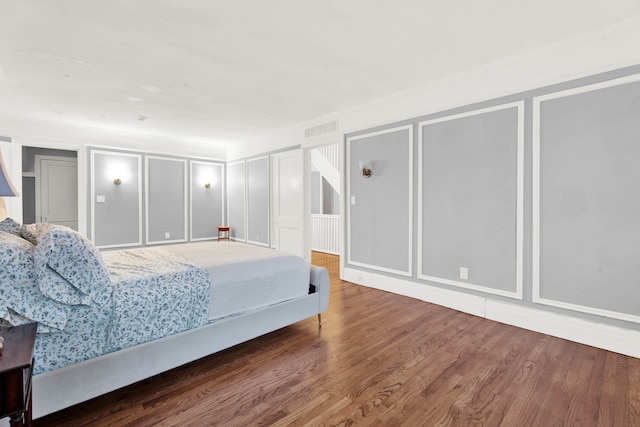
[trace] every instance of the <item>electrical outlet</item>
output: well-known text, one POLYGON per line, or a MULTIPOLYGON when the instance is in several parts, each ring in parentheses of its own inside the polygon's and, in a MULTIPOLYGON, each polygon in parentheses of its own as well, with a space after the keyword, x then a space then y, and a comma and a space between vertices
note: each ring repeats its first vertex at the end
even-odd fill
POLYGON ((170 232, 165 232, 165 239, 169 239, 170 237, 170 232))
POLYGON ((460 279, 467 280, 468 280, 469 276, 469 272, 468 268, 464 267, 460 267, 460 279))

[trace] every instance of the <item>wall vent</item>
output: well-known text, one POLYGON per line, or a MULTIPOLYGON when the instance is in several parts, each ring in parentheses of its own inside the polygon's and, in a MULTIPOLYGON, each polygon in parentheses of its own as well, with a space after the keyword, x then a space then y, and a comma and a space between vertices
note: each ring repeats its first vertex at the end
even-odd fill
POLYGON ((333 121, 325 123, 309 128, 305 129, 305 138, 310 138, 322 135, 329 133, 336 132, 338 129, 338 121, 333 121))

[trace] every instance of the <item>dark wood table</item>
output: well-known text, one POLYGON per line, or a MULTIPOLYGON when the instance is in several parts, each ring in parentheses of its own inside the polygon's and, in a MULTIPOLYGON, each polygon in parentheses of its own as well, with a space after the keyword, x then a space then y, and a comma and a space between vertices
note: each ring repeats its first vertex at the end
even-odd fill
POLYGON ((31 389, 33 366, 33 356, 37 327, 37 322, 0 330, 0 336, 4 337, 4 346, 0 352, 0 418, 10 417, 12 426, 32 426, 32 412, 31 389))

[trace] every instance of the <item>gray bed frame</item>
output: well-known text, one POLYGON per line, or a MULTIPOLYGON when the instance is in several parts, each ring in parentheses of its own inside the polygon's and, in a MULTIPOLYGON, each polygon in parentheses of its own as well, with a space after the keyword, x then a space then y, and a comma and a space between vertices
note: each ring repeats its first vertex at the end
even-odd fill
POLYGON ((320 314, 328 308, 330 283, 327 269, 311 265, 310 284, 315 287, 315 292, 298 298, 239 315, 227 318, 187 331, 104 355, 99 357, 33 376, 33 418, 38 418, 126 386, 217 352, 316 315, 321 322, 320 314))

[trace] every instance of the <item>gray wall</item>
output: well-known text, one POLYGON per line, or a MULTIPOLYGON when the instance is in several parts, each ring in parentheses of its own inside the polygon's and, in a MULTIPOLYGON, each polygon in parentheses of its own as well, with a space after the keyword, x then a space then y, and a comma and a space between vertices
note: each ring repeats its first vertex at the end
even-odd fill
POLYGON ((413 196, 411 189, 413 178, 411 172, 413 145, 412 128, 403 127, 354 137, 347 140, 349 181, 347 202, 349 219, 348 242, 348 258, 350 263, 391 271, 401 274, 411 275, 411 211, 410 204, 413 196), (373 172, 370 178, 362 177, 359 165, 360 160, 369 163, 373 172))
POLYGON ((90 187, 93 191, 93 200, 90 196, 90 211, 93 217, 92 226, 93 232, 91 237, 98 247, 111 246, 142 245, 142 223, 141 219, 143 205, 142 200, 142 155, 125 153, 97 151, 91 151, 90 187), (119 186, 114 184, 114 178, 120 178, 122 182, 119 186), (103 197, 104 202, 97 202, 98 197, 103 197))
POLYGON ((225 186, 224 173, 224 165, 219 163, 196 161, 191 160, 190 163, 190 169, 191 173, 190 177, 191 187, 190 207, 191 217, 191 240, 203 240, 217 238, 217 225, 224 225, 224 190, 225 186), (211 184, 209 188, 204 185, 207 183, 211 184))
POLYGON ((640 65, 601 74, 360 131, 345 135, 348 182, 344 202, 351 208, 346 218, 347 268, 389 276, 435 287, 640 331, 640 289, 635 279, 640 272, 640 192, 636 191, 640 176, 640 65), (414 126, 413 151, 402 151, 407 135, 393 130, 403 126, 414 126), (374 160, 373 177, 368 180, 359 176, 359 159, 374 160), (516 108, 486 111, 515 103, 524 104, 523 115, 518 121, 516 108), (523 150, 518 156, 516 132, 522 131, 523 150), (404 227, 411 216, 416 233, 408 235, 404 227), (468 267, 469 279, 460 279, 460 267, 468 267), (411 152, 415 157, 413 173, 406 164, 411 152), (410 274, 402 274, 411 263, 417 266, 410 274), (407 198, 417 201, 408 213, 407 198), (356 197, 356 205, 350 205, 351 194, 356 197))
POLYGON ((421 275, 436 281, 452 281, 514 293, 517 291, 516 261, 517 173, 518 125, 518 107, 512 106, 507 109, 485 112, 442 121, 420 123, 421 142, 421 153, 420 164, 422 191, 419 195, 422 201, 420 247, 422 256, 420 260, 421 275), (464 278, 460 274, 460 267, 467 269, 468 276, 464 278))
POLYGON ((640 316, 640 288, 636 278, 640 276, 640 192, 637 187, 640 182, 640 81, 618 86, 545 100, 540 103, 540 268, 540 297, 544 299, 640 316))
POLYGON ((231 163, 227 165, 227 195, 228 217, 228 225, 231 226, 231 238, 242 241, 246 240, 245 231, 245 186, 246 182, 245 161, 231 163))
POLYGON ((226 221, 224 217, 224 163, 171 157, 164 157, 148 154, 89 148, 89 222, 90 236, 100 248, 111 248, 181 242, 192 240, 214 239, 217 235, 217 225, 223 225, 226 221), (212 182, 211 188, 205 188, 203 178, 212 182), (123 182, 119 185, 114 185, 114 179, 119 177, 123 182), (98 196, 103 196, 105 202, 97 202, 98 196))
POLYGON ((249 242, 256 243, 263 245, 269 245, 270 191, 269 184, 270 180, 269 161, 269 157, 263 157, 255 159, 251 159, 246 162, 247 172, 246 176, 247 182, 247 239, 249 242))
POLYGON ((159 244, 169 242, 183 242, 187 240, 187 162, 183 159, 163 158, 152 156, 146 156, 146 210, 147 214, 146 221, 147 227, 146 240, 147 244, 159 244))

